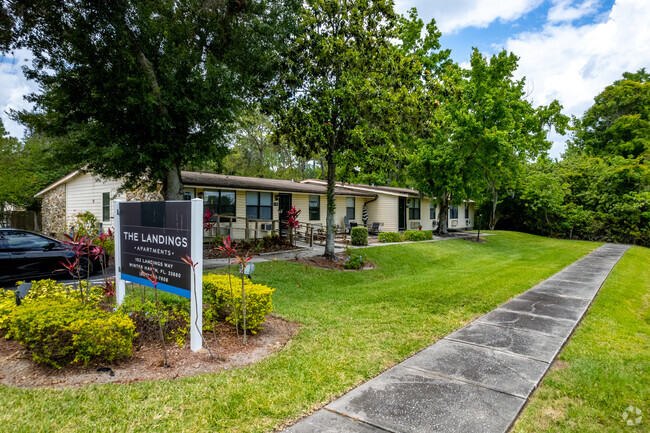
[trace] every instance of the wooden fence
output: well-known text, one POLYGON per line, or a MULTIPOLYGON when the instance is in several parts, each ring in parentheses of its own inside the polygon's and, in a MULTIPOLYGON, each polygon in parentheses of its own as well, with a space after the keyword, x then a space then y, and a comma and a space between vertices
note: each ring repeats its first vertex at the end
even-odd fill
POLYGON ((0 228, 11 228, 27 230, 38 232, 42 229, 42 218, 40 212, 28 211, 5 211, 0 214, 0 228))

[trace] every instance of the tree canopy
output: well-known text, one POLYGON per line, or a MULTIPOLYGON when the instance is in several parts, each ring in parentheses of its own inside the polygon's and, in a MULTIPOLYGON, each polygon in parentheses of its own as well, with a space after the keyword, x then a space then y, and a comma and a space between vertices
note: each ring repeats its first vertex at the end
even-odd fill
POLYGON ((235 1, 163 0, 154 2, 137 0, 102 1, 42 0, 12 0, 3 12, 12 26, 12 42, 4 44, 4 50, 27 47, 35 56, 31 66, 25 68, 26 76, 38 83, 42 92, 28 96, 35 105, 34 111, 14 113, 15 117, 38 133, 59 138, 61 156, 80 164, 88 164, 89 170, 105 177, 125 179, 127 186, 162 181, 166 198, 181 198, 180 169, 188 164, 219 157, 224 148, 224 140, 238 114, 275 75, 278 65, 278 49, 293 24, 293 14, 298 2, 290 0, 235 1))
POLYGON ((298 30, 286 55, 285 67, 269 105, 274 112, 279 135, 294 147, 300 156, 309 157, 322 153, 326 161, 327 183, 327 227, 326 256, 334 257, 334 191, 337 163, 348 164, 350 160, 356 164, 360 159, 374 162, 389 160, 386 156, 392 152, 397 142, 396 128, 405 114, 400 108, 419 78, 419 64, 403 54, 391 41, 398 36, 398 19, 390 0, 370 0, 361 2, 349 0, 308 0, 303 3, 298 22, 298 30))
POLYGON ((547 128, 553 123, 562 131, 569 119, 560 114, 561 106, 556 100, 547 106, 534 107, 526 98, 523 80, 513 79, 518 59, 514 54, 503 51, 487 60, 475 48, 471 58, 471 68, 465 70, 454 64, 448 64, 441 69, 433 82, 438 90, 441 107, 431 114, 435 127, 427 128, 413 143, 409 171, 417 189, 436 200, 439 205, 439 233, 446 233, 447 211, 449 204, 475 197, 487 189, 493 204, 491 215, 492 228, 496 222, 496 209, 500 192, 512 185, 522 164, 528 159, 533 158, 550 148, 551 143, 546 140, 547 128))
POLYGON ((592 156, 615 155, 633 158, 642 157, 650 160, 650 76, 644 68, 634 73, 625 72, 622 79, 616 81, 594 98, 594 105, 587 110, 581 119, 574 119, 575 125, 574 139, 569 144, 570 148, 575 148, 585 151, 592 156))

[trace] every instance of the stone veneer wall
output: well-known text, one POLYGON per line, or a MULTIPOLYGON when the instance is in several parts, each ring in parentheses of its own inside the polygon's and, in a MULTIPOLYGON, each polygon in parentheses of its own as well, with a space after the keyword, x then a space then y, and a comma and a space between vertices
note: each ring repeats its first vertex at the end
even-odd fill
POLYGON ((61 237, 66 230, 66 184, 62 184, 52 190, 47 192, 43 197, 41 209, 42 219, 42 230, 44 234, 56 237, 61 237))
POLYGON ((160 183, 155 190, 151 191, 143 187, 138 188, 134 190, 125 192, 126 201, 164 201, 163 195, 161 194, 162 186, 160 183))

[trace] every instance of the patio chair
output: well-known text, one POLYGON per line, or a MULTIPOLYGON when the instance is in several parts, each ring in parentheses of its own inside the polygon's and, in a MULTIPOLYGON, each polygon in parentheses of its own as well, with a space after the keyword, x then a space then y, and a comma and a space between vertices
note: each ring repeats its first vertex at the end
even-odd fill
POLYGON ((350 234, 351 228, 351 224, 349 219, 347 215, 345 216, 344 217, 344 222, 345 232, 346 234, 350 234))
POLYGON ((369 234, 373 235, 377 235, 379 234, 381 227, 385 224, 382 222, 373 222, 371 226, 368 231, 369 234))

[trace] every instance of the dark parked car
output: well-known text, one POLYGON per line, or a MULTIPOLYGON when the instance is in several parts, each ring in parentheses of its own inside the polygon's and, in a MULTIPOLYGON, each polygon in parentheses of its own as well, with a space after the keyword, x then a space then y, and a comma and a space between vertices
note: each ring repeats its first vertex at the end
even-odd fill
MULTIPOLYGON (((75 254, 71 246, 52 238, 28 231, 13 229, 0 229, 0 282, 4 283, 21 280, 30 280, 43 278, 72 277, 61 263, 67 260, 73 261, 75 254)), ((91 258, 90 265, 90 275, 100 269, 99 260, 91 258)), ((88 268, 88 259, 83 256, 81 269, 84 275, 88 268)))

